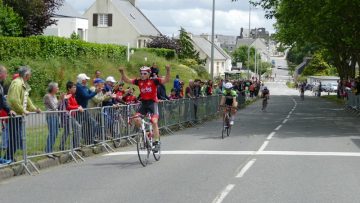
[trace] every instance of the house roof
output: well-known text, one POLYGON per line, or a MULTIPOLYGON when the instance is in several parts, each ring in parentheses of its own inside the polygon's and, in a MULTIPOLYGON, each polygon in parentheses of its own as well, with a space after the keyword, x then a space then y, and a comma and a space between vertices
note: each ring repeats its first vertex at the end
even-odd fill
POLYGON ((127 0, 113 0, 112 2, 113 4, 134 27, 139 33, 140 35, 145 36, 157 36, 161 34, 161 33, 151 22, 141 11, 127 0))
MULTIPOLYGON (((211 42, 203 37, 199 36, 193 36, 192 39, 193 41, 199 49, 201 49, 210 59, 211 57, 211 42)), ((228 58, 223 52, 225 51, 219 51, 222 50, 221 48, 215 45, 214 54, 214 59, 219 60, 227 60, 228 58)))
POLYGON ((76 18, 82 18, 84 19, 70 4, 65 1, 64 1, 62 6, 61 6, 54 12, 55 14, 54 18, 55 17, 59 17, 76 18))
POLYGON ((236 47, 245 46, 243 45, 248 46, 249 46, 255 42, 256 40, 257 39, 247 38, 241 38, 243 39, 238 38, 237 41, 236 45, 238 46, 236 47))

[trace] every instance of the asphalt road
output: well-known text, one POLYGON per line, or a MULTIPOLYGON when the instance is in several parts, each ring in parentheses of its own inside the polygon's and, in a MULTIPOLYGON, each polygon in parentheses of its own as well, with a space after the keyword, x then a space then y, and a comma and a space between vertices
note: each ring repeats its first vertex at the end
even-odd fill
POLYGON ((230 137, 221 140, 221 121, 217 120, 178 132, 162 139, 163 154, 160 161, 156 162, 152 159, 150 164, 145 168, 141 166, 135 153, 136 147, 123 148, 120 152, 88 158, 82 164, 70 164, 42 171, 40 175, 20 177, 0 182, 0 202, 8 203, 27 202, 45 203, 52 202, 201 202, 325 202, 360 202, 360 144, 358 118, 349 114, 340 106, 322 99, 313 97, 306 97, 304 101, 300 101, 297 91, 288 89, 282 80, 266 84, 272 93, 267 112, 260 111, 260 101, 239 112, 230 137))

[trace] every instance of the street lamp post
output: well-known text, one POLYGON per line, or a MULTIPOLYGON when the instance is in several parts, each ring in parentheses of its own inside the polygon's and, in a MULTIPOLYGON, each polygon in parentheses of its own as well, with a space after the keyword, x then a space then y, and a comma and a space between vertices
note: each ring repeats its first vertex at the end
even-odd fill
POLYGON ((212 17, 212 29, 211 46, 211 78, 214 79, 214 41, 215 19, 215 0, 213 0, 212 17))
MULTIPOLYGON (((249 44, 248 51, 248 58, 247 62, 248 60, 247 69, 248 74, 246 75, 248 75, 248 79, 250 79, 250 67, 249 69, 250 63, 250 46, 249 44)), ((251 6, 249 1, 249 25, 248 36, 250 39, 250 35, 251 29, 250 31, 251 27, 251 6)))

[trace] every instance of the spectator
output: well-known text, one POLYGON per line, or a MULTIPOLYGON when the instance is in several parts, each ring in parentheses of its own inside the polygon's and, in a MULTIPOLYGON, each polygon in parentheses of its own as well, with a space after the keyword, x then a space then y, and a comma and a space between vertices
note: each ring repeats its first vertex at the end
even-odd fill
MULTIPOLYGON (((46 145, 45 150, 46 153, 52 153, 53 151, 53 146, 55 143, 56 137, 58 136, 59 128, 59 114, 55 113, 47 113, 46 115, 46 119, 48 126, 48 136, 46 145)), ((59 109, 60 104, 56 96, 59 90, 58 85, 58 84, 54 82, 50 82, 48 86, 48 92, 44 97, 44 104, 47 112, 48 111, 58 111, 59 109)), ((54 158, 51 154, 50 156, 49 154, 50 158, 54 158)))
POLYGON ((123 98, 123 102, 124 100, 125 104, 129 105, 130 104, 134 104, 138 102, 137 98, 136 97, 135 95, 134 97, 134 93, 135 89, 134 88, 130 88, 130 86, 127 90, 127 92, 125 96, 123 98))
POLYGON ((209 80, 207 85, 206 94, 208 96, 214 95, 213 94, 213 81, 211 80, 209 80))
POLYGON ((174 84, 173 88, 174 88, 176 92, 176 96, 179 97, 180 95, 181 86, 179 78, 179 75, 176 75, 176 79, 174 80, 174 84))
POLYGON ((182 81, 180 81, 180 93, 179 98, 184 98, 184 82, 182 81))
MULTIPOLYGON (((65 150, 65 144, 67 139, 70 134, 70 124, 72 124, 73 134, 74 132, 73 139, 73 147, 75 148, 79 146, 80 132, 79 128, 80 128, 79 120, 80 120, 78 113, 79 112, 74 112, 64 117, 66 118, 64 120, 63 118, 64 126, 64 133, 60 143, 60 149, 61 151, 65 150)), ((76 86, 73 82, 70 81, 66 83, 67 94, 64 98, 64 100, 65 106, 67 111, 74 111, 78 110, 81 114, 84 111, 82 107, 77 103, 75 96, 77 91, 76 86)))
POLYGON ((90 91, 95 92, 97 92, 97 94, 89 100, 89 108, 100 107, 101 107, 103 102, 109 102, 107 101, 111 100, 111 92, 105 92, 104 89, 104 85, 105 81, 99 78, 94 80, 94 86, 90 88, 90 91))
MULTIPOLYGON (((98 70, 96 70, 94 76, 93 83, 94 85, 94 81, 99 78, 101 78, 101 72, 98 70)), ((90 79, 90 78, 89 77, 89 79, 90 79)))
POLYGON ((154 64, 151 66, 151 75, 150 76, 151 78, 156 77, 159 75, 159 69, 156 63, 152 63, 154 64))
POLYGON ((185 93, 185 98, 194 98, 194 82, 193 80, 189 80, 189 86, 186 88, 185 93))
MULTIPOLYGON (((92 92, 87 86, 87 82, 90 78, 85 75, 87 74, 81 73, 83 74, 79 74, 77 78, 76 91, 76 96, 75 96, 78 103, 80 105, 85 109, 88 105, 88 101, 96 95, 102 89, 96 89, 96 92, 92 92)), ((95 83, 95 80, 94 81, 95 83)))
MULTIPOLYGON (((35 112, 40 113, 41 111, 40 109, 35 107, 32 102, 29 96, 29 93, 31 89, 28 82, 31 77, 31 70, 28 66, 19 67, 19 77, 11 82, 8 93, 8 98, 7 96, 9 107, 14 110, 16 114, 21 115, 26 115, 30 112, 35 112)), ((18 149, 22 149, 23 146, 22 141, 23 134, 22 117, 17 117, 9 119, 9 131, 10 129, 8 147, 6 152, 6 156, 10 161, 15 161, 14 155, 18 149)))
POLYGON ((171 94, 169 96, 169 100, 176 100, 180 98, 176 95, 176 89, 173 88, 171 91, 171 94))
MULTIPOLYGON (((17 115, 16 114, 14 111, 10 110, 10 108, 7 103, 3 87, 1 83, 6 79, 7 75, 7 70, 4 65, 0 65, 0 108, 1 114, 0 112, 0 117, 5 117, 13 115, 17 115)), ((5 149, 9 147, 9 129, 8 120, 2 120, 2 144, 3 149, 5 149)), ((3 157, 6 159, 0 158, 0 164, 6 164, 10 163, 9 159, 8 161, 7 158, 8 157, 3 157)))
POLYGON ((213 92, 217 95, 222 95, 222 94, 221 88, 219 88, 218 84, 214 84, 214 86, 215 92, 213 92))
POLYGON ((206 92, 207 86, 203 81, 200 81, 200 96, 206 96, 206 92))
POLYGON ((113 93, 117 96, 114 98, 114 102, 115 104, 122 103, 123 101, 123 96, 125 95, 125 91, 123 89, 124 83, 122 82, 117 82, 116 84, 115 82, 113 93))
POLYGON ((102 106, 111 106, 117 102, 113 101, 116 99, 116 95, 113 90, 114 86, 116 82, 116 81, 113 76, 110 76, 106 78, 106 80, 103 92, 108 95, 110 95, 111 98, 107 100, 104 100, 102 106))

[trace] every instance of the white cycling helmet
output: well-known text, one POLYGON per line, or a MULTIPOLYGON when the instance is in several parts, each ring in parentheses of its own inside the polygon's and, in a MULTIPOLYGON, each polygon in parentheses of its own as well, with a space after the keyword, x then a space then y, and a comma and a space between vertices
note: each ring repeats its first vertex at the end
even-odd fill
POLYGON ((150 73, 151 72, 151 68, 146 66, 144 66, 140 68, 140 72, 146 72, 150 73))
POLYGON ((229 90, 233 88, 233 87, 232 83, 229 82, 225 84, 224 87, 226 90, 229 90))

